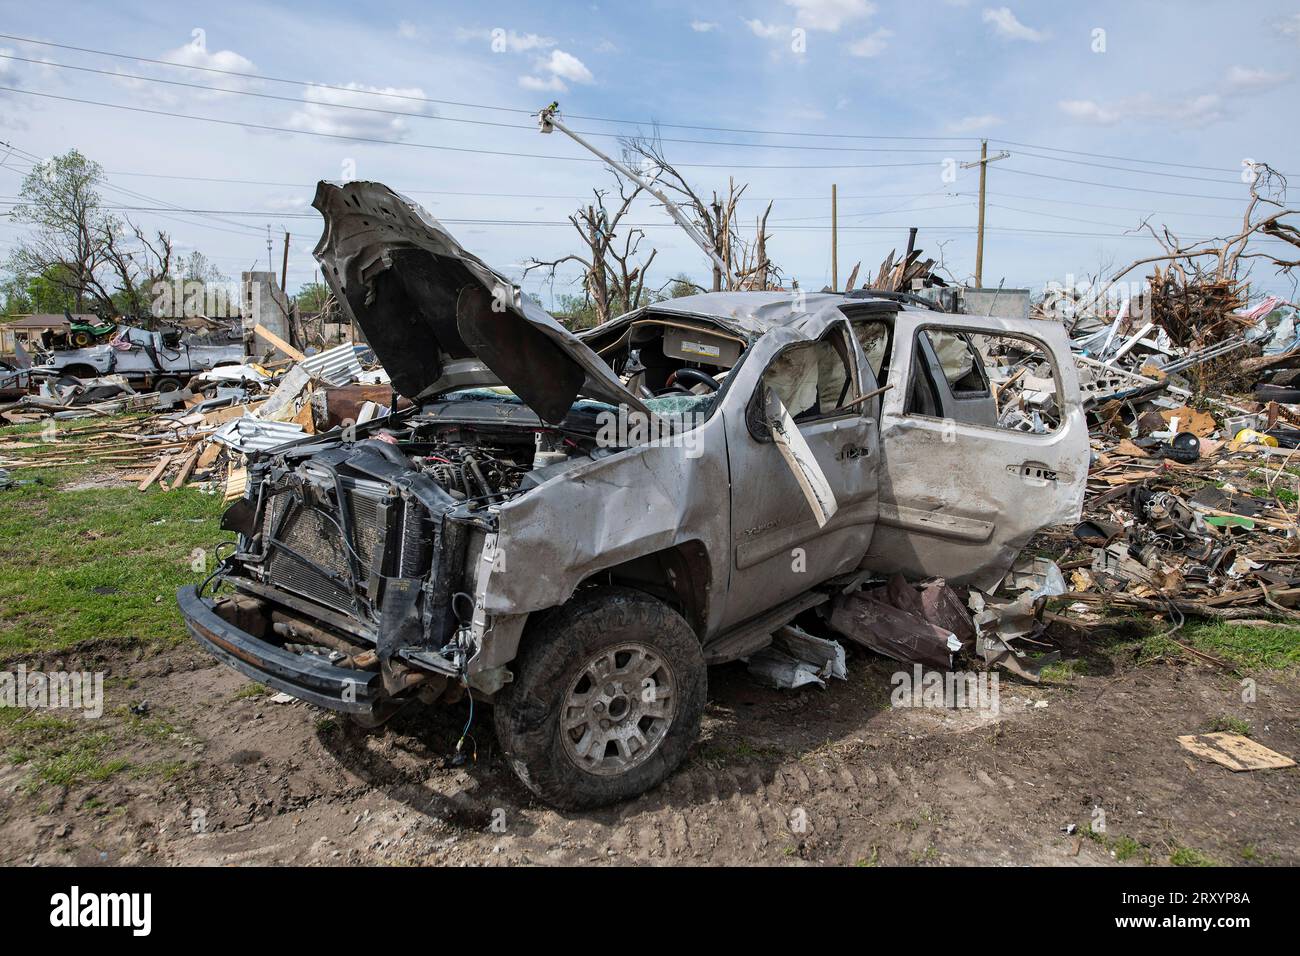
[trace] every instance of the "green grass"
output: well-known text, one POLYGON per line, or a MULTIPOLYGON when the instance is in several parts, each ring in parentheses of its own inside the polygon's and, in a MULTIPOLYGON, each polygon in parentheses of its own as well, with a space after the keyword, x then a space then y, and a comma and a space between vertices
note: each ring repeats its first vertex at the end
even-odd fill
POLYGON ((1081 661, 1071 659, 1054 662, 1043 666, 1040 671, 1040 679, 1047 684, 1066 685, 1072 682, 1081 668, 1081 661))
POLYGON ((1140 856, 1145 863, 1150 863, 1150 855, 1147 851, 1146 847, 1134 838, 1124 835, 1113 838, 1106 833, 1096 831, 1089 824, 1079 831, 1080 835, 1099 845, 1103 849, 1112 854, 1117 862, 1125 862, 1130 859, 1140 856))
POLYGON ((1218 865, 1217 861, 1201 851, 1192 848, 1179 846, 1170 854, 1169 861, 1173 866, 1190 867, 1212 867, 1218 865))
POLYGON ((1142 845, 1136 840, 1127 836, 1121 836, 1113 842, 1111 849, 1114 853, 1116 858, 1119 862, 1123 862, 1137 855, 1143 851, 1142 845))
POLYGON ((1164 636, 1165 626, 1137 618, 1135 627, 1149 630, 1146 634, 1139 636, 1133 645, 1139 664, 1162 658, 1179 658, 1196 659, 1178 644, 1186 645, 1243 670, 1282 669, 1300 663, 1300 627, 1280 625, 1250 625, 1227 621, 1190 621, 1169 637, 1164 636))
MULTIPOLYGON (((120 644, 180 641, 184 633, 175 602, 176 588, 202 579, 190 566, 195 547, 211 552, 217 542, 230 537, 216 526, 222 507, 220 499, 191 489, 137 491, 131 486, 64 491, 59 486, 93 471, 97 466, 77 466, 55 469, 12 469, 13 478, 36 478, 38 483, 0 491, 0 661, 34 652, 55 651, 88 642, 111 641, 120 644)), ((0 437, 35 429, 32 425, 0 429, 0 437)))
POLYGON ((1209 732, 1225 732, 1237 734, 1244 736, 1251 736, 1252 726, 1248 721, 1228 714, 1221 714, 1212 722, 1209 732))
MULTIPOLYGON (((210 570, 214 544, 230 537, 217 527, 222 505, 219 498, 188 489, 137 491, 133 485, 64 491, 69 482, 102 473, 103 465, 85 464, 46 469, 10 467, 14 479, 35 479, 35 483, 0 491, 0 663, 102 645, 172 644, 184 640, 185 633, 174 596, 178 586, 199 581, 206 573, 191 569, 194 548, 207 550, 210 570)), ((101 719, 68 718, 47 712, 0 708, 0 752, 9 762, 28 769, 26 787, 91 785, 124 774, 134 778, 172 779, 190 765, 176 759, 148 760, 148 752, 177 734, 177 728, 156 716, 133 714, 127 705, 133 681, 111 677, 104 685, 112 704, 101 719)), ((0 438, 39 432, 40 424, 0 429, 0 438)), ((75 453, 76 437, 64 436, 64 448, 75 453)), ((10 450, 18 458, 28 452, 10 450)))
POLYGON ((233 695, 233 699, 238 700, 254 698, 265 694, 269 691, 265 686, 257 682, 249 682, 242 687, 233 695))

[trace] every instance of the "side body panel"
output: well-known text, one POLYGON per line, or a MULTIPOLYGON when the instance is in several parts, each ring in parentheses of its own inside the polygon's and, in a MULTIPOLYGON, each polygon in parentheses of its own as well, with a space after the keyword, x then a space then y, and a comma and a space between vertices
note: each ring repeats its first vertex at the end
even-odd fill
MULTIPOLYGON (((858 565, 871 542, 877 512, 878 398, 869 399, 842 415, 803 424, 800 430, 836 498, 837 509, 824 527, 820 527, 796 477, 774 442, 755 439, 746 420, 746 407, 774 356, 785 346, 818 338, 834 322, 848 329, 839 310, 830 310, 818 324, 806 327, 800 335, 787 328, 770 332, 754 345, 736 380, 724 410, 732 484, 730 553, 731 573, 723 624, 733 626, 858 565)), ((861 394, 874 389, 874 380, 854 336, 850 336, 861 394)))
POLYGON ((1089 463, 1088 435, 1074 365, 1064 328, 1054 322, 954 315, 906 309, 897 314, 893 336, 890 381, 895 386, 885 393, 881 417, 880 515, 878 528, 863 566, 882 573, 900 571, 911 577, 942 576, 954 582, 990 587, 998 581, 1030 538, 1042 527, 1079 519, 1089 463), (929 327, 1018 336, 1036 342, 1054 364, 1062 426, 1049 434, 1041 435, 923 415, 904 414, 918 330, 929 327))

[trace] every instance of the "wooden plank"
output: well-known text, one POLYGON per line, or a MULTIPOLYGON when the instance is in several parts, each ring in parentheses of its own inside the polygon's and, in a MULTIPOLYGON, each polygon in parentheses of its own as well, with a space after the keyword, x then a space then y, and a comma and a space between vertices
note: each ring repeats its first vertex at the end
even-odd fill
POLYGON ((1235 772, 1269 769, 1277 769, 1295 766, 1295 761, 1239 734, 1219 732, 1210 734, 1178 736, 1177 740, 1186 749, 1198 757, 1218 763, 1235 772))
POLYGON ((196 445, 192 451, 185 458, 178 472, 169 487, 172 490, 182 487, 193 471, 200 452, 200 448, 196 445))
POLYGON ((138 486, 137 490, 142 492, 148 489, 163 473, 171 462, 173 456, 169 455, 164 455, 150 473, 138 486))
POLYGON ((301 362, 307 357, 283 339, 260 324, 254 326, 253 332, 296 362, 301 362))

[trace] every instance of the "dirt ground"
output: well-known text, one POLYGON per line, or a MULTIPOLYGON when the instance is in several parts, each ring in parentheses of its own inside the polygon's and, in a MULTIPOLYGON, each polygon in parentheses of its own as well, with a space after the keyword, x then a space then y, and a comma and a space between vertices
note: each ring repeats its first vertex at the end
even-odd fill
POLYGON ((890 707, 891 662, 850 650, 849 677, 823 690, 774 691, 756 685, 740 664, 712 670, 703 732, 686 763, 665 785, 627 804, 588 813, 561 813, 534 802, 499 759, 486 707, 480 706, 471 726, 478 758, 457 767, 448 760, 469 708, 402 714, 380 732, 368 733, 300 702, 278 703, 189 645, 31 662, 109 671, 106 714, 99 722, 122 737, 121 756, 129 766, 167 766, 167 774, 116 772, 99 782, 33 785, 31 766, 0 762, 0 863, 161 864, 831 864, 854 865, 970 864, 1165 865, 1174 853, 1229 864, 1300 864, 1300 788, 1296 769, 1235 774, 1183 752, 1175 736, 1208 730, 1226 714, 1250 722, 1254 739, 1287 755, 1300 754, 1300 677, 1292 670, 1260 674, 1256 702, 1243 704, 1239 679, 1206 666, 1167 662, 1139 665, 1115 656, 1060 685, 1034 687, 1002 675, 999 713, 890 707), (128 707, 146 701, 150 732, 131 733, 128 707))

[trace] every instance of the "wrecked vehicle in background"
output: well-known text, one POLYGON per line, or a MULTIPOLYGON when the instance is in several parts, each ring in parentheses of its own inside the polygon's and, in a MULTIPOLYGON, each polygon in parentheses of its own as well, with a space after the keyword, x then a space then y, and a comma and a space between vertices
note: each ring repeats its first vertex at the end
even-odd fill
POLYGON ((1040 526, 1077 518, 1088 465, 1087 437, 1066 336, 1060 324, 941 314, 885 298, 767 292, 706 294, 657 303, 577 337, 454 240, 421 208, 377 183, 319 184, 314 204, 326 221, 316 255, 345 313, 355 319, 411 410, 262 452, 250 467, 246 494, 222 520, 239 542, 213 575, 223 592, 185 587, 178 597, 191 634, 217 657, 257 680, 312 703, 377 724, 406 702, 491 701, 499 741, 516 775, 541 799, 564 808, 592 806, 633 796, 659 783, 680 763, 697 732, 706 694, 706 665, 747 657, 771 642, 773 634, 864 571, 992 584, 1040 526), (1054 427, 1004 426, 976 336, 1001 338, 1031 353, 1053 374, 1054 427))
POLYGON ((87 379, 119 374, 138 390, 164 392, 182 389, 193 376, 217 367, 241 364, 244 360, 242 344, 237 342, 228 344, 191 341, 189 336, 174 330, 159 332, 121 324, 111 341, 89 347, 55 351, 30 370, 32 375, 57 381, 70 378, 87 379))

